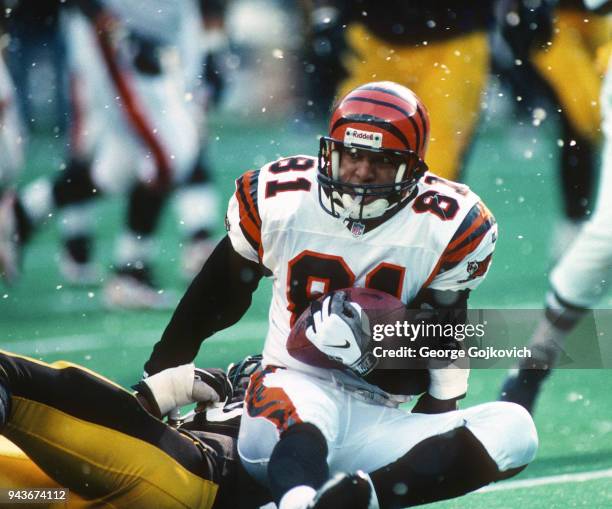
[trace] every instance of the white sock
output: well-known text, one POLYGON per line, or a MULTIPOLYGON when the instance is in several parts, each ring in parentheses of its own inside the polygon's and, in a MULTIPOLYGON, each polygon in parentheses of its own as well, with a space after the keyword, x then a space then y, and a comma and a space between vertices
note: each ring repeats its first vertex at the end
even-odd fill
POLYGON ((586 312, 580 309, 571 309, 563 305, 557 298, 554 292, 548 291, 546 298, 546 308, 545 315, 539 322, 533 334, 529 344, 532 354, 532 358, 523 359, 519 365, 523 368, 553 368, 556 362, 564 348, 566 338, 586 312))
POLYGON ((83 203, 85 204, 70 205, 63 208, 60 213, 60 219, 59 223, 61 232, 64 239, 82 235, 92 235, 94 219, 94 210, 95 204, 91 203, 83 203))
POLYGON ((52 186, 50 181, 45 178, 40 178, 26 186, 24 190, 21 194, 22 203, 29 218, 36 224, 46 219, 53 211, 55 205, 52 194, 52 186))
POLYGON ((115 251, 115 262, 118 267, 130 266, 136 268, 140 268, 148 263, 153 258, 155 245, 154 239, 149 236, 137 236, 130 232, 126 231, 117 240, 115 251))
POLYGON ((189 236, 200 229, 213 230, 218 221, 219 213, 219 198, 217 190, 210 184, 204 184, 200 185, 193 185, 177 191, 175 201, 176 212, 179 220, 180 228, 185 236, 189 236))

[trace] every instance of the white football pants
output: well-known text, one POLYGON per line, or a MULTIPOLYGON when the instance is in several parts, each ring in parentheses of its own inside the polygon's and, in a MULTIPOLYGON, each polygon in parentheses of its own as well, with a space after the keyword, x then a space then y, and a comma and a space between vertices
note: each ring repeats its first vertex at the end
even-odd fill
POLYGON ((524 408, 513 403, 501 402, 486 403, 462 410, 433 415, 425 414, 413 414, 401 409, 366 402, 331 382, 289 369, 278 369, 258 378, 256 373, 252 378, 241 423, 238 444, 239 455, 248 473, 263 484, 267 484, 267 468, 270 456, 281 432, 293 423, 306 422, 314 424, 325 435, 329 450, 327 459, 331 473, 360 471, 371 472, 397 460, 422 441, 465 425, 483 445, 501 471, 525 465, 534 458, 538 444, 537 434, 532 418, 524 408))

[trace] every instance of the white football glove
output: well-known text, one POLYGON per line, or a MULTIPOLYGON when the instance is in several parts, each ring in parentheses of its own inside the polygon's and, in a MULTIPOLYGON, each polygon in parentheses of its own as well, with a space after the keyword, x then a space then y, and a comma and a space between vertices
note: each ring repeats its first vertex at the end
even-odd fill
POLYGON ((222 370, 214 368, 204 369, 195 368, 194 364, 188 364, 164 370, 142 380, 134 386, 140 396, 144 397, 155 412, 160 416, 164 416, 175 408, 197 402, 205 408, 224 401, 232 396, 232 387, 226 375, 222 370))
POLYGON ((354 302, 349 302, 345 292, 337 291, 325 298, 321 303, 314 301, 311 305, 311 319, 305 333, 307 338, 322 352, 332 359, 339 362, 362 375, 367 367, 361 366, 361 362, 366 353, 371 339, 368 317, 363 311, 360 305, 354 302))

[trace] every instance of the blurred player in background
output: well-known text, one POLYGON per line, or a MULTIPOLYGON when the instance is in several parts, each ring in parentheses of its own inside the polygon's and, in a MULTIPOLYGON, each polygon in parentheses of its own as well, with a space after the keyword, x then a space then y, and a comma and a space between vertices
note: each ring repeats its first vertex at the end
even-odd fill
POLYGON ((55 134, 64 135, 68 122, 68 75, 66 67, 66 45, 60 22, 60 14, 62 2, 55 0, 1 0, 0 6, 10 39, 6 53, 7 63, 14 81, 21 116, 28 134, 33 131, 39 131, 43 128, 53 128, 55 134), (42 74, 46 78, 42 90, 36 80, 42 74))
POLYGON ((532 97, 538 82, 544 94, 553 98, 560 111, 562 132, 560 137, 562 141, 560 168, 565 221, 557 234, 563 244, 588 213, 595 173, 594 161, 599 133, 599 112, 598 101, 601 78, 595 66, 595 50, 605 36, 603 19, 591 14, 586 21, 579 1, 563 1, 553 13, 553 2, 537 2, 480 0, 476 2, 413 2, 360 0, 356 2, 315 0, 310 3, 312 59, 320 64, 313 76, 315 90, 329 91, 329 86, 321 83, 326 80, 338 83, 338 97, 360 84, 375 79, 388 79, 409 86, 428 104, 434 122, 432 126, 432 147, 427 161, 441 176, 455 180, 463 180, 462 173, 477 126, 490 68, 490 32, 497 19, 509 50, 501 77, 522 85, 523 98, 532 97), (515 73, 519 60, 525 68, 536 69, 529 75, 515 73), (336 71, 328 70, 334 63, 336 71))
POLYGON ((179 33, 178 46, 187 86, 187 94, 194 99, 189 101, 191 111, 198 127, 200 144, 196 162, 187 182, 176 191, 175 205, 180 227, 186 240, 182 258, 182 273, 189 281, 197 274, 214 248, 217 241, 213 239, 214 231, 219 222, 219 198, 208 153, 208 136, 207 113, 221 103, 225 89, 226 71, 224 60, 228 53, 229 43, 225 25, 225 17, 229 2, 221 0, 199 0, 199 10, 192 0, 187 0, 187 4, 192 4, 192 12, 185 12, 183 28, 179 33))
MULTIPOLYGON (((466 394, 468 369, 431 369, 429 386, 412 415, 396 407, 402 402, 402 376, 394 373, 385 379, 367 381, 348 369, 341 372, 303 363, 289 353, 286 341, 299 314, 323 293, 353 286, 375 288, 395 296, 410 307, 441 310, 466 310, 470 291, 478 286, 488 271, 497 235, 495 220, 476 195, 467 188, 428 172, 424 159, 429 139, 429 118, 424 105, 411 90, 392 82, 373 82, 352 90, 336 107, 330 120, 329 135, 321 138, 319 158, 302 155, 280 159, 241 176, 229 204, 226 222, 228 231, 185 294, 145 367, 148 374, 193 360, 205 338, 237 322, 249 308, 253 293, 263 275, 274 278, 262 370, 252 376, 237 446, 247 471, 270 489, 280 509, 315 507, 366 508, 377 497, 381 507, 400 507, 458 496, 487 483, 517 474, 532 460, 538 443, 529 414, 516 405, 487 404, 457 412, 457 401, 466 394), (335 471, 348 473, 328 486, 321 486, 335 471), (370 477, 353 473, 358 470, 370 473, 370 477), (393 489, 402 482, 407 490, 393 489), (447 412, 438 416, 418 414, 447 412)), ((346 366, 363 354, 345 316, 360 320, 355 308, 341 317, 343 306, 329 297, 317 322, 315 343, 333 345, 336 357, 346 366)))
MULTIPOLYGON (((227 45, 224 29, 224 6, 215 1, 202 1, 199 6, 192 0, 177 2, 159 2, 159 16, 139 18, 137 14, 150 7, 135 2, 128 8, 108 3, 126 20, 127 28, 150 39, 147 43, 159 46, 148 51, 171 54, 175 59, 173 72, 177 88, 184 93, 184 106, 197 130, 198 142, 197 152, 189 151, 187 175, 182 177, 174 185, 178 186, 175 201, 180 228, 185 238, 182 268, 184 275, 190 279, 195 275, 215 245, 210 237, 218 221, 218 200, 206 154, 206 109, 220 101, 223 85, 221 60, 227 45)), ((121 307, 147 307, 149 298, 155 308, 155 301, 164 302, 149 275, 154 253, 152 249, 152 233, 169 193, 170 189, 162 189, 155 192, 139 189, 130 193, 128 228, 119 241, 116 256, 117 274, 106 285, 106 295, 110 302, 121 307)), ((95 272, 89 262, 92 238, 91 226, 84 224, 82 207, 77 207, 66 214, 61 222, 65 235, 64 273, 73 281, 94 279, 86 276, 95 272)), ((163 99, 135 90, 137 97, 150 108, 162 111, 166 116, 172 105, 163 103, 163 99)), ((175 165, 183 131, 181 125, 174 121, 174 137, 167 140, 168 154, 175 165)), ((190 125, 183 119, 187 135, 190 125)))
POLYGON ((597 50, 608 40, 608 24, 604 17, 588 11, 580 0, 572 0, 531 2, 522 0, 502 0, 497 5, 498 29, 509 51, 505 53, 501 47, 495 53, 495 70, 499 72, 503 82, 510 85, 516 105, 526 110, 536 125, 547 118, 554 117, 546 109, 550 105, 559 116, 560 178, 564 219, 557 227, 551 251, 555 258, 561 255, 593 208, 593 191, 597 176, 597 154, 601 137, 599 99, 603 70, 597 50))
MULTIPOLYGON (((605 138, 598 198, 594 211, 570 247, 561 258, 550 275, 550 289, 546 297, 545 313, 531 338, 530 345, 533 357, 519 365, 519 369, 507 378, 502 388, 501 399, 518 403, 532 412, 543 382, 550 374, 563 350, 565 339, 576 326, 587 310, 595 306, 605 292, 612 273, 612 208, 609 198, 612 192, 612 75, 608 69, 602 90, 601 101, 603 118, 602 128, 605 138)), ((595 0, 587 0, 586 4, 592 8, 602 7, 609 11, 609 3, 595 0)), ((609 57, 609 44, 601 50, 609 57)))
POLYGON ((336 92, 338 98, 357 86, 373 80, 391 80, 409 87, 424 100, 434 121, 431 127, 431 149, 427 162, 441 177, 458 180, 478 121, 489 71, 489 52, 488 33, 494 22, 492 0, 480 0, 469 2, 440 1, 436 2, 386 0, 382 1, 360 0, 353 2, 326 0, 315 0, 311 2, 311 17, 314 34, 313 40, 321 53, 327 46, 329 55, 336 55, 344 67, 335 74, 341 79, 336 92))
MULTIPOLYGON (((211 67, 213 52, 205 53, 200 10, 192 0, 177 3, 160 0, 154 9, 149 3, 109 3, 108 8, 95 2, 83 2, 84 10, 68 9, 65 15, 71 58, 73 111, 71 151, 68 167, 54 183, 44 178, 26 187, 16 205, 17 234, 22 244, 27 241, 34 227, 55 207, 63 207, 62 226, 65 248, 62 266, 65 277, 74 282, 91 283, 100 278, 91 260, 92 224, 90 199, 103 193, 128 191, 129 199, 126 229, 118 239, 114 261, 114 275, 107 281, 105 293, 108 304, 124 307, 165 307, 173 300, 157 290, 152 277, 151 263, 155 253, 152 235, 170 191, 177 186, 185 186, 177 199, 180 223, 187 238, 186 263, 188 273, 196 271, 210 251, 210 234, 216 219, 216 198, 203 152, 205 103, 210 99, 203 90, 206 70, 219 82, 211 67)), ((211 21, 219 18, 219 9, 208 6, 211 21)), ((209 41, 221 38, 211 31, 209 41)), ((219 94, 213 86, 211 96, 219 94)))
POLYGON ((0 48, 0 195, 12 186, 23 164, 23 127, 17 104, 13 82, 4 61, 3 54, 0 48))

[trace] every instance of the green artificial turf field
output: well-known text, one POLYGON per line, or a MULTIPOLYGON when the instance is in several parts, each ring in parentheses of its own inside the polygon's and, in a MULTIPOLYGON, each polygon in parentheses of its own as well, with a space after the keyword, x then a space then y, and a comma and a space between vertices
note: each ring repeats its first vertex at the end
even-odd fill
MULTIPOLYGON (((53 217, 26 251, 23 277, 14 288, 0 287, 0 348, 48 360, 67 359, 94 369, 128 386, 142 374, 142 365, 170 316, 170 312, 112 312, 102 308, 101 287, 71 288, 63 282, 57 268, 59 245, 53 217)), ((555 167, 557 147, 555 129, 549 125, 536 129, 507 129, 502 122, 485 122, 471 154, 465 181, 482 196, 499 221, 500 235, 494 262, 488 278, 471 298, 472 308, 541 308, 549 267, 548 246, 559 207, 555 167)), ((497 485, 498 490, 475 494, 435 506, 442 508, 559 508, 586 507, 596 509, 612 507, 612 370, 562 370, 555 372, 546 387, 536 415, 541 445, 537 460, 516 479, 497 485)), ((220 117, 213 122, 211 154, 224 203, 233 189, 233 179, 246 169, 256 167, 277 156, 314 152, 317 148, 316 129, 301 129, 290 123, 261 121, 241 124, 220 117)), ((266 328, 269 282, 263 282, 250 310, 238 325, 205 343, 198 358, 199 364, 221 366, 260 349, 266 328)), ((180 242, 173 214, 167 213, 162 224, 157 272, 163 286, 180 294, 186 288, 179 275, 180 242)), ((97 256, 107 267, 112 253, 113 235, 118 231, 124 203, 121 199, 110 199, 99 203, 97 256)), ((25 182, 45 173, 59 171, 60 153, 58 140, 35 136, 28 152, 29 163, 23 177, 25 182)), ((481 370, 473 372, 466 405, 495 399, 505 370, 481 370)))

